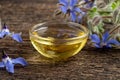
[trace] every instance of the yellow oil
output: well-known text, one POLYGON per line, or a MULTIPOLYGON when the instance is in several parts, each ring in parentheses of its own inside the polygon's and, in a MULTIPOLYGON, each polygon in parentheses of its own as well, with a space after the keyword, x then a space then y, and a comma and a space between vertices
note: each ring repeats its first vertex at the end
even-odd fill
POLYGON ((86 34, 85 32, 81 31, 72 31, 72 29, 68 28, 69 29, 65 28, 67 29, 63 28, 66 30, 62 30, 62 28, 58 29, 56 28, 52 28, 53 27, 49 28, 45 29, 47 30, 40 29, 32 32, 33 37, 32 35, 30 38, 32 43, 36 50, 44 56, 49 58, 60 59, 65 59, 74 55, 78 53, 84 46, 87 40, 87 36, 84 37, 79 39, 67 40, 68 39, 72 38, 76 36, 82 36, 86 34), (39 38, 39 36, 45 37, 47 40, 39 38))

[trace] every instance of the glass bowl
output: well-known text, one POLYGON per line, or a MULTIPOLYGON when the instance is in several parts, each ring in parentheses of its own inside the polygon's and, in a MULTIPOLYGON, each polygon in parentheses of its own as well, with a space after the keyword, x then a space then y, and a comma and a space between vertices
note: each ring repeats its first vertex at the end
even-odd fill
POLYGON ((65 59, 69 57, 73 56, 79 52, 84 47, 87 40, 89 31, 88 30, 87 28, 77 23, 71 22, 62 21, 58 20, 51 20, 51 21, 40 23, 32 27, 29 32, 30 36, 30 39, 32 44, 37 51, 42 55, 48 58, 59 59, 57 60, 61 59, 65 59))

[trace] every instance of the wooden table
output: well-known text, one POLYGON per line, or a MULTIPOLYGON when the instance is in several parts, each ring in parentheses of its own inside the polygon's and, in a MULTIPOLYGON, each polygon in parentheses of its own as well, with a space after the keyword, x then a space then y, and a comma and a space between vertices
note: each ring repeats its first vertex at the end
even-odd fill
MULTIPOLYGON (((29 34, 28 32, 30 28, 31 27, 36 24, 40 22, 44 19, 49 18, 52 14, 56 6, 57 0, 0 0, 0 16, 2 19, 2 21, 6 22, 9 27, 10 30, 16 32, 22 32, 22 35, 24 42, 21 44, 15 42, 9 38, 1 40, 0 43, 0 48, 5 48, 10 57, 15 58, 20 56, 25 58, 28 61, 29 65, 30 66, 24 67, 24 68, 19 65, 16 65, 15 68, 15 74, 12 75, 8 74, 6 70, 4 69, 0 69, 0 80, 120 80, 120 50, 110 50, 105 52, 99 51, 94 50, 96 49, 89 49, 85 48, 78 54, 73 57, 69 58, 67 61, 56 63, 50 63, 50 60, 48 60, 39 55, 38 53, 33 47, 30 42, 29 38, 29 34)), ((1 57, 1 53, 0 55, 1 57)))

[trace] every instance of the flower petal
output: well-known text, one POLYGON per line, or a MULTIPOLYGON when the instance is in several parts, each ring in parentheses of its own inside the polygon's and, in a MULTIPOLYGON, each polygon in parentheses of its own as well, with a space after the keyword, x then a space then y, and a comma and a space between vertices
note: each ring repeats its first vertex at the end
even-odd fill
POLYGON ((78 22, 81 23, 84 16, 85 16, 85 12, 82 12, 78 17, 78 22))
POLYGON ((76 7, 73 9, 77 12, 82 13, 83 12, 80 8, 76 7))
POLYGON ((0 62, 0 67, 5 67, 5 66, 3 62, 0 62))
POLYGON ((86 4, 86 8, 90 8, 93 7, 94 3, 93 2, 89 2, 86 4))
POLYGON ((5 34, 7 33, 5 32, 0 32, 0 38, 4 38, 5 34))
POLYGON ((18 57, 20 58, 12 59, 13 64, 21 64, 23 66, 27 66, 28 64, 25 60, 24 58, 18 57))
POLYGON ((4 23, 4 25, 0 33, 0 38, 4 38, 5 36, 10 34, 10 32, 6 25, 4 23))
POLYGON ((100 37, 99 39, 98 35, 94 34, 90 36, 92 41, 93 42, 98 43, 96 44, 100 43, 100 37))
POLYGON ((76 19, 76 15, 75 12, 72 12, 70 13, 71 19, 74 23, 76 19))
POLYGON ((77 4, 78 0, 70 0, 70 6, 73 7, 77 4))
POLYGON ((5 35, 9 35, 10 33, 9 29, 5 28, 7 29, 2 29, 2 31, 0 32, 5 33, 5 35))
POLYGON ((67 7, 63 6, 60 7, 60 8, 63 13, 66 14, 67 12, 67 7))
POLYGON ((6 65, 5 63, 6 69, 7 71, 11 73, 14 73, 14 63, 13 65, 12 61, 7 60, 6 65))
POLYGON ((12 38, 18 42, 23 42, 22 38, 21 37, 20 33, 15 33, 17 34, 13 34, 12 37, 12 38))
POLYGON ((106 43, 109 44, 120 45, 120 44, 117 40, 113 39, 110 40, 106 43))
POLYGON ((102 47, 106 48, 112 48, 111 44, 107 44, 108 45, 102 47))
POLYGON ((63 6, 68 6, 68 2, 65 0, 59 0, 59 3, 65 5, 63 6))
POLYGON ((109 33, 107 32, 105 33, 104 33, 102 38, 102 42, 106 43, 109 37, 109 33))
POLYGON ((83 16, 81 15, 79 16, 78 17, 78 22, 81 23, 82 21, 83 16))
POLYGON ((89 8, 93 7, 94 5, 94 3, 92 2, 90 3, 89 4, 89 8))
POLYGON ((84 0, 86 3, 90 1, 88 0, 84 0))
POLYGON ((93 45, 97 48, 101 48, 100 44, 95 44, 93 45))

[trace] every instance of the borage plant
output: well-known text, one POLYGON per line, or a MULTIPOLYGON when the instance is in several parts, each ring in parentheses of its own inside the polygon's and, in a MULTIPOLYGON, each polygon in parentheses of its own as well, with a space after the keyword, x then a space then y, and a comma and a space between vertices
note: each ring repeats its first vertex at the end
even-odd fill
POLYGON ((69 20, 77 23, 82 24, 85 22, 86 22, 85 26, 88 26, 88 28, 90 32, 90 37, 91 41, 96 48, 108 48, 106 49, 113 48, 119 48, 120 46, 120 0, 89 0, 59 0, 58 7, 58 8, 55 12, 56 15, 60 15, 60 13, 63 17, 64 15, 64 19, 69 19, 69 20), (111 27, 108 26, 110 25, 111 27), (85 20, 87 21, 84 21, 85 20))
MULTIPOLYGON (((10 58, 3 49, 2 51, 2 55, 3 53, 2 58, 2 62, 0 62, 0 68, 6 68, 6 70, 10 73, 14 73, 14 65, 17 64, 21 64, 23 66, 27 66, 28 63, 26 62, 24 58, 20 57, 15 59, 10 58)), ((5 24, 4 23, 3 28, 1 24, 2 29, 1 27, 0 29, 0 39, 7 38, 5 37, 10 37, 14 40, 20 43, 24 42, 23 41, 21 37, 21 33, 18 33, 10 32, 7 25, 5 24)))

